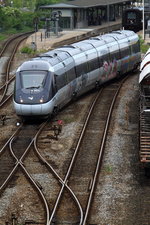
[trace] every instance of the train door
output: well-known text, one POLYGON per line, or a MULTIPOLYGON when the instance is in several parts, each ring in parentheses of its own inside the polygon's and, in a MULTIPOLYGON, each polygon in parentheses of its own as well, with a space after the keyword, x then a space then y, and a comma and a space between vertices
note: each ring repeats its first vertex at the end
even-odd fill
POLYGON ((99 68, 98 55, 96 49, 92 47, 92 48, 85 52, 87 58, 88 68, 88 85, 89 89, 96 86, 96 82, 98 81, 99 73, 99 68))
POLYGON ((125 42, 125 39, 121 39, 123 40, 119 40, 120 52, 121 59, 121 63, 120 72, 122 73, 126 73, 126 72, 130 71, 131 67, 130 60, 131 54, 131 50, 127 39, 125 42))
POLYGON ((76 92, 77 84, 76 80, 75 65, 74 61, 72 57, 70 57, 63 61, 64 64, 67 77, 68 84, 67 85, 68 89, 67 87, 67 96, 70 101, 73 97, 77 96, 76 95, 76 92))
POLYGON ((87 90, 88 84, 88 74, 89 76, 88 72, 87 57, 84 52, 82 52, 78 54, 73 56, 73 57, 75 61, 75 65, 76 77, 77 77, 76 80, 77 84, 76 82, 76 91, 77 95, 79 95, 83 93, 87 90))
POLYGON ((56 100, 56 103, 57 107, 61 107, 66 104, 69 100, 67 93, 68 93, 68 85, 67 87, 68 83, 67 76, 64 65, 61 61, 59 64, 55 65, 54 70, 55 68, 55 79, 57 92, 55 102, 56 100))
POLYGON ((121 64, 120 59, 120 51, 119 46, 117 41, 113 41, 115 42, 109 43, 109 47, 107 48, 109 48, 110 56, 110 66, 109 79, 115 78, 120 70, 120 65, 121 67, 120 62, 121 64))
POLYGON ((109 80, 109 75, 111 68, 110 61, 110 57, 109 50, 106 44, 102 46, 99 46, 101 47, 97 49, 98 51, 99 60, 100 74, 100 83, 104 83, 105 81, 109 80))

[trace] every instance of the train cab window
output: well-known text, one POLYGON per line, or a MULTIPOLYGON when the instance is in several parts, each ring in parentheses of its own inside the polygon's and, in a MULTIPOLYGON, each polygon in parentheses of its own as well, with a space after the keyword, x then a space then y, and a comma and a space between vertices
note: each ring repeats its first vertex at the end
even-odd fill
POLYGON ((128 12, 127 17, 128 20, 136 20, 136 13, 131 11, 132 12, 128 12))
POLYGON ((22 72, 21 73, 21 82, 22 88, 28 89, 31 88, 40 88, 44 86, 46 78, 47 72, 45 71, 24 71, 22 72))

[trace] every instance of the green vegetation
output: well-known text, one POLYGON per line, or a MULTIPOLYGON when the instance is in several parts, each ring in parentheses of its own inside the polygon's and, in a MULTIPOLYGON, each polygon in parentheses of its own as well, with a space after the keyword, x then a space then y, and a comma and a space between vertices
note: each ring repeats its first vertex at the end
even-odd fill
POLYGON ((112 166, 108 165, 106 167, 105 165, 104 172, 107 174, 111 174, 112 172, 112 166))
POLYGON ((27 46, 25 46, 21 49, 21 53, 32 54, 35 52, 33 49, 27 46))
POLYGON ((61 0, 16 0, 10 1, 12 0, 6 0, 4 5, 0 5, 0 22, 1 20, 0 27, 0 40, 4 40, 5 36, 4 34, 10 34, 14 33, 30 31, 35 29, 34 27, 35 19, 39 20, 38 21, 39 28, 43 28, 44 22, 41 22, 40 19, 43 15, 44 17, 47 12, 49 17, 50 13, 49 11, 46 12, 39 9, 39 6, 43 5, 50 4, 58 3, 61 0))
POLYGON ((146 44, 145 43, 141 36, 139 36, 140 40, 140 44, 141 52, 145 54, 150 47, 150 45, 146 44))

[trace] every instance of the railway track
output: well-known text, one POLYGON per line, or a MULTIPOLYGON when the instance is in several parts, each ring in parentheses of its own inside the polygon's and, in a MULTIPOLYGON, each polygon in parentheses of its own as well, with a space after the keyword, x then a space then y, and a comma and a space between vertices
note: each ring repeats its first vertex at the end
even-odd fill
MULTIPOLYGON (((69 157, 63 169, 64 173, 62 174, 59 167, 46 157, 43 150, 38 147, 38 141, 44 131, 44 129, 52 131, 52 127, 48 121, 41 125, 29 124, 20 126, 16 132, 11 137, 1 149, 0 154, 0 164, 3 170, 0 174, 1 185, 0 189, 1 195, 0 201, 3 201, 3 197, 9 188, 17 188, 18 192, 24 191, 23 195, 25 197, 17 200, 20 202, 10 205, 11 210, 10 212, 18 218, 18 222, 25 223, 28 221, 35 224, 44 224, 49 225, 54 223, 59 224, 67 223, 74 224, 79 224, 83 225, 87 224, 90 217, 90 210, 99 171, 102 159, 110 119, 114 104, 122 84, 114 83, 103 88, 97 95, 90 108, 83 127, 75 147, 69 157), (28 213, 28 208, 33 209, 28 213), (27 201, 28 197, 26 196, 30 196, 29 202, 27 201), (43 173, 43 177, 39 176, 43 173), (110 92, 113 93, 110 97, 110 92), (13 207, 16 204, 16 208, 13 207)), ((10 214, 3 218, 10 220, 12 214, 10 214)), ((15 197, 11 196, 12 199, 16 198, 20 194, 14 194, 15 197)))
MULTIPOLYGON (((55 200, 53 200, 54 204, 50 217, 49 224, 55 221, 57 225, 58 224, 68 223, 73 224, 87 224, 87 219, 89 215, 91 203, 93 199, 93 196, 97 178, 99 169, 102 159, 102 157, 110 119, 113 108, 114 103, 120 88, 121 88, 121 84, 113 84, 108 87, 106 87, 98 94, 89 110, 85 123, 82 130, 75 147, 72 157, 69 159, 70 163, 65 165, 65 172, 62 177, 64 177, 63 179, 58 175, 63 172, 55 170, 50 164, 46 162, 44 155, 42 159, 51 170, 54 175, 61 184, 61 188, 55 200), (110 97, 110 92, 114 94, 110 97), (71 199, 71 194, 73 198, 71 199)), ((37 147, 35 147, 37 152, 39 152, 37 147)))
MULTIPOLYGON (((49 218, 49 208, 46 200, 41 189, 41 186, 33 179, 31 175, 28 171, 28 166, 25 160, 27 156, 33 149, 33 145, 35 136, 37 132, 45 125, 40 123, 34 124, 27 124, 23 123, 17 130, 9 139, 0 151, 0 166, 2 169, 0 173, 0 190, 1 198, 3 198, 3 196, 2 196, 6 190, 10 188, 13 189, 13 187, 18 185, 19 187, 18 189, 21 188, 18 192, 23 191, 22 183, 22 179, 26 184, 26 188, 27 186, 29 190, 25 191, 25 196, 28 192, 29 197, 36 198, 36 200, 39 198, 41 199, 38 201, 39 206, 39 210, 44 213, 44 218, 49 218), (21 185, 16 184, 19 179, 21 179, 21 185), (45 215, 46 212, 46 217, 45 215)), ((17 199, 20 201, 16 204, 20 204, 21 209, 22 207, 22 212, 21 217, 24 217, 24 210, 23 206, 28 208, 28 202, 24 201, 21 200, 23 199, 17 199)), ((19 207, 17 205, 15 210, 13 205, 12 209, 11 207, 12 215, 14 215, 13 212, 17 213, 16 212, 16 208, 18 210, 19 207)), ((11 217, 11 213, 7 213, 7 220, 8 222, 11 217)), ((32 212, 35 210, 33 206, 32 212)), ((36 209, 38 208, 36 204, 36 209)), ((41 217, 41 213, 39 213, 40 215, 41 217)), ((18 193, 17 194, 16 198, 18 195, 18 193)), ((35 211, 37 214, 38 212, 35 211)), ((24 193, 21 194, 24 195, 24 193)), ((46 223, 45 220, 44 223, 46 223)), ((48 122, 43 122, 46 123, 48 122)))
MULTIPOLYGON (((32 140, 28 136, 29 142, 25 144, 29 146, 29 150, 23 159, 23 163, 19 161, 23 153, 23 152, 18 155, 16 153, 20 151, 21 147, 16 150, 17 143, 16 138, 12 138, 5 150, 1 151, 0 159, 2 159, 0 168, 3 168, 2 172, 7 171, 3 178, 1 184, 2 190, 0 200, 0 206, 2 202, 3 204, 4 196, 11 199, 17 198, 18 205, 12 201, 12 206, 8 207, 11 211, 3 218, 4 223, 8 220, 11 224, 11 218, 15 225, 19 223, 28 224, 75 224, 77 220, 78 224, 87 224, 90 220, 90 214, 91 202, 87 200, 94 198, 92 193, 90 198, 90 192, 93 188, 94 181, 93 180, 94 174, 91 169, 97 160, 92 158, 91 155, 95 155, 92 150, 95 143, 92 142, 86 143, 86 149, 82 145, 79 151, 83 151, 83 153, 77 153, 75 159, 79 160, 73 164, 71 169, 67 178, 66 179, 67 170, 69 167, 69 161, 71 161, 71 154, 69 155, 67 160, 63 163, 63 167, 59 167, 59 162, 54 162, 53 158, 49 156, 51 149, 49 146, 48 152, 46 149, 39 149, 38 144, 40 147, 39 134, 44 143, 46 138, 42 138, 44 127, 47 127, 46 132, 51 132, 51 128, 48 122, 37 134, 32 140), (15 198, 8 194, 8 190, 12 190, 18 185, 18 195, 14 194, 15 198), (17 164, 19 169, 16 169, 11 178, 4 184, 5 181, 13 169, 15 164, 17 164), (42 200, 37 189, 38 188, 41 190, 46 200, 46 205, 42 200), (91 163, 89 169, 86 163, 84 167, 83 163, 88 159, 91 163), (82 179, 85 173, 85 182, 81 188, 82 179), (26 168, 33 181, 31 181, 26 174, 26 168), (21 192, 24 192, 20 203, 19 197, 21 192), (87 146, 92 144, 92 149, 87 149, 87 146), (14 213, 18 220, 11 217, 14 213), (84 157, 88 151, 90 156, 84 157), (2 160, 5 165, 5 169, 2 164, 2 160), (10 168, 6 167, 9 162, 10 168), (84 174, 82 176, 82 170, 84 170, 84 174), (31 204, 30 199, 34 199, 31 204), (9 150, 9 154, 5 153, 9 150), (29 189, 28 193, 25 189, 29 189), (91 160, 95 162, 92 164, 91 160), (49 207, 46 209, 45 205, 49 207), (17 155, 17 159, 14 157, 17 155), (82 154, 84 158, 81 158, 82 154), (23 186, 21 183, 23 180, 23 186), (37 188, 33 187, 37 185, 37 188), (89 174, 89 177, 86 175, 89 174)), ((94 121, 94 129, 92 124, 86 133, 87 141, 92 134, 97 135, 98 131, 95 124, 104 123, 103 119, 106 113, 103 113, 102 118, 94 121), (93 130, 91 135, 88 131, 93 130)), ((48 142, 48 146, 52 139, 51 135, 46 134, 48 142)), ((145 206, 143 210, 143 215, 149 215, 149 211, 147 211, 145 206)), ((76 148, 75 146, 69 151, 73 154, 76 148)), ((143 196, 148 200, 148 195, 143 192, 143 196)), ((57 155, 59 152, 53 150, 53 154, 57 155)), ((142 200, 144 205, 146 200, 142 200)), ((114 87, 113 87, 109 89, 112 91, 114 87)), ((20 145, 22 145, 22 141, 20 141, 20 145)), ((147 220, 145 217, 145 225, 147 220)), ((104 145, 105 147, 105 140, 104 145)))
POLYGON ((13 59, 18 48, 21 42, 27 38, 31 33, 32 32, 27 32, 29 33, 19 34, 21 35, 16 35, 9 39, 8 40, 4 45, 0 53, 1 62, 2 66, 1 70, 2 76, 1 84, 0 89, 0 107, 4 105, 12 96, 13 94, 13 90, 12 86, 14 85, 14 80, 15 76, 13 75, 10 76, 10 70, 13 59))

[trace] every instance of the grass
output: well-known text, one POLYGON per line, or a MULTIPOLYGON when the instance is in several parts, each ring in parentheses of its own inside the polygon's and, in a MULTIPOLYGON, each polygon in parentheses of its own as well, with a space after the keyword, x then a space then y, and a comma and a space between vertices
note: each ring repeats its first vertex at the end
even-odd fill
POLYGON ((150 45, 145 43, 141 36, 139 36, 140 42, 141 53, 144 53, 145 54, 150 47, 150 45))
POLYGON ((18 30, 11 28, 13 29, 4 30, 1 32, 0 33, 0 41, 6 40, 7 38, 14 34, 27 32, 32 30, 28 27, 24 27, 22 30, 18 30))
POLYGON ((106 166, 105 166, 104 170, 106 174, 111 174, 112 172, 112 166, 108 165, 106 166))

